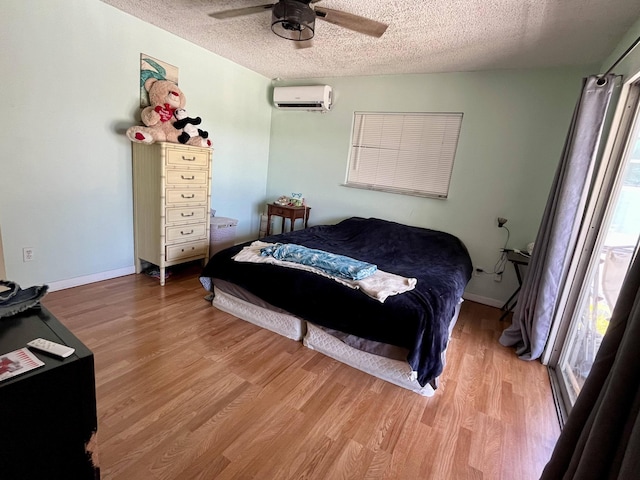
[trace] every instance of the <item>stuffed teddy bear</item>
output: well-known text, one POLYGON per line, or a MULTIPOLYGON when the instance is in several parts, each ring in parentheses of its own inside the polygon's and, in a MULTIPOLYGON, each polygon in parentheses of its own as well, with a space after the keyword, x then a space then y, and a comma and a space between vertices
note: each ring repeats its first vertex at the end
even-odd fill
POLYGON ((200 125, 202 121, 200 117, 194 117, 196 118, 189 117, 186 110, 182 108, 177 108, 174 113, 174 116, 176 120, 173 125, 177 129, 182 131, 178 137, 178 141, 183 144, 186 144, 190 138, 199 136, 204 139, 208 139, 208 132, 201 130, 194 125, 200 125))
MULTIPOLYGON (((164 142, 181 143, 178 138, 182 132, 173 126, 176 121, 174 114, 176 109, 184 108, 186 101, 186 97, 176 84, 170 81, 150 78, 145 83, 145 88, 149 94, 150 106, 144 108, 141 113, 141 119, 145 126, 134 126, 127 129, 126 135, 133 142, 150 144, 157 142, 164 142)), ((185 144, 205 147, 211 147, 211 141, 199 135, 191 136, 185 144)))

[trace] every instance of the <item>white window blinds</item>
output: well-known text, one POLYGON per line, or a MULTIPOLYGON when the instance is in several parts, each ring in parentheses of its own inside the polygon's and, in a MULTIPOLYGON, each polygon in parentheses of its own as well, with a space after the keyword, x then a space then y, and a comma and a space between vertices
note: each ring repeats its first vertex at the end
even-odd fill
POLYGON ((372 189, 412 195, 447 198, 451 174, 463 116, 462 113, 371 113, 355 112, 351 151, 347 175, 346 185, 352 187, 372 189))

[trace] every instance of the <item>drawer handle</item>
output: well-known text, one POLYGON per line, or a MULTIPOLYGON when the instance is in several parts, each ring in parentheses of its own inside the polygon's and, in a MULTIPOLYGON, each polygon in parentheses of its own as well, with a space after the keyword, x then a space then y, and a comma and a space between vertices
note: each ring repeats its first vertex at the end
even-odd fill
POLYGON ((182 194, 181 193, 181 197, 185 199, 190 199, 195 198, 195 194, 188 195, 182 194))
MULTIPOLYGON (((195 247, 191 247, 191 251, 195 250, 195 247)), ((185 252, 185 249, 183 248, 182 247, 181 252, 185 252)))
POLYGON ((193 158, 188 158, 183 155, 182 158, 185 161, 195 161, 196 159, 195 155, 193 158))
POLYGON ((182 236, 183 235, 190 235, 194 233, 194 232, 193 228, 190 232, 186 232, 186 233, 183 231, 180 232, 182 236))
POLYGON ((184 217, 192 217, 196 214, 193 212, 190 213, 192 214, 186 214, 183 212, 181 212, 181 216, 184 217))
POLYGON ((193 175, 190 177, 186 177, 183 175, 181 175, 181 179, 186 180, 193 180, 195 179, 195 175, 193 175))

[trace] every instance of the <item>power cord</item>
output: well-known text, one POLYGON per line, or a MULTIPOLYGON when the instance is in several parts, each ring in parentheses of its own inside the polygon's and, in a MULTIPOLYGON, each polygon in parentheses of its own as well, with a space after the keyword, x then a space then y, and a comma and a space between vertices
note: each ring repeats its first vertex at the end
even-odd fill
POLYGON ((506 251, 504 249, 494 267, 494 272, 491 273, 496 274, 500 275, 503 274, 506 267, 507 261, 506 251))
POLYGON ((504 273, 507 263, 507 247, 510 237, 510 232, 508 228, 502 223, 499 228, 504 228, 507 232, 507 237, 501 252, 500 256, 497 261, 492 272, 485 271, 481 269, 476 269, 476 272, 480 274, 492 275, 496 274, 501 275, 504 273))
POLYGON ((507 246, 509 241, 510 235, 510 231, 506 226, 502 225, 502 226, 507 232, 507 237, 499 259, 494 267, 494 271, 493 273, 501 275, 504 271, 506 267, 507 261, 507 246))
POLYGON ((501 228, 504 228, 507 232, 507 238, 505 242, 504 246, 502 250, 504 253, 506 250, 506 248, 508 244, 510 236, 510 232, 508 228, 507 227, 503 225, 501 228))

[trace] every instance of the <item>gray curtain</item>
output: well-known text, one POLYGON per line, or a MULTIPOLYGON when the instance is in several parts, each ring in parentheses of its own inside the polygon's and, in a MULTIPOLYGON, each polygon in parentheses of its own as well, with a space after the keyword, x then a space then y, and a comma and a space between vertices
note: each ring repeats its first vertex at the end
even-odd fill
POLYGON ((548 338, 555 311, 557 301, 566 278, 570 262, 574 253, 587 199, 590 193, 593 174, 596 165, 602 131, 615 83, 615 75, 609 75, 601 80, 596 75, 583 79, 583 87, 577 103, 562 154, 535 242, 533 251, 513 315, 512 325, 503 331, 499 341, 504 346, 516 347, 516 352, 522 360, 533 360, 541 357, 548 338))
POLYGON ((586 480, 635 479, 640 477, 640 258, 637 254, 623 285, 608 328, 589 374, 563 429, 550 459, 543 472, 541 480, 586 480))

